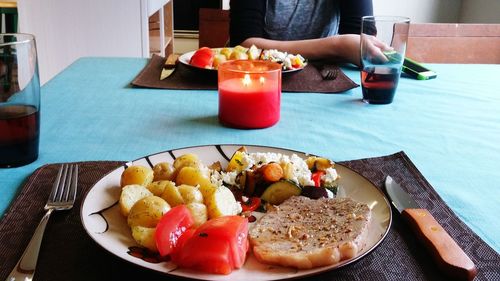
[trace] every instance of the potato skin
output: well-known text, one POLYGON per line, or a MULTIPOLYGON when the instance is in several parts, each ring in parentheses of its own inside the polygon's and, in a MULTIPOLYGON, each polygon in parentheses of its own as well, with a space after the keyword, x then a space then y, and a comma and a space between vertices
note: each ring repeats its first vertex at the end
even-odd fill
POLYGON ((183 199, 185 204, 194 203, 203 203, 203 196, 198 187, 195 187, 190 185, 182 184, 177 187, 183 199))
POLYGON ((120 210, 123 216, 128 216, 131 209, 136 202, 141 199, 148 196, 152 196, 154 194, 142 185, 133 184, 131 185, 127 185, 123 187, 120 195, 119 202, 120 210))
POLYGON ((153 168, 154 177, 154 181, 169 180, 173 180, 175 176, 175 170, 172 164, 171 164, 167 162, 162 162, 155 164, 153 168))
POLYGON ((156 244, 155 235, 156 228, 151 228, 140 226, 134 226, 130 229, 132 230, 132 235, 134 239, 139 245, 148 249, 154 252, 157 252, 157 248, 156 244))
POLYGON ((138 165, 133 165, 125 169, 121 176, 121 180, 120 184, 122 188, 127 185, 136 184, 147 186, 152 182, 154 177, 153 170, 147 167, 138 165))
POLYGON ((175 159, 173 165, 174 169, 178 171, 184 167, 196 167, 194 168, 200 167, 200 161, 197 155, 190 153, 181 156, 175 159))
POLYGON ((163 199, 157 196, 148 196, 137 201, 130 210, 127 222, 130 227, 136 226, 140 226, 152 228, 156 226, 158 222, 164 214, 170 210, 169 204, 163 199))

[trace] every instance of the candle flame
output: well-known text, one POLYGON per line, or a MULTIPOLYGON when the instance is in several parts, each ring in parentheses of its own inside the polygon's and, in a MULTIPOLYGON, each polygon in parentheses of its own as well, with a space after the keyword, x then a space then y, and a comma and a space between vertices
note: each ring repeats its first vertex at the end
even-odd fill
POLYGON ((250 75, 249 74, 245 74, 244 78, 242 80, 243 85, 245 86, 249 86, 251 83, 250 75))
POLYGON ((265 79, 262 75, 259 80, 262 86, 265 82, 265 79))

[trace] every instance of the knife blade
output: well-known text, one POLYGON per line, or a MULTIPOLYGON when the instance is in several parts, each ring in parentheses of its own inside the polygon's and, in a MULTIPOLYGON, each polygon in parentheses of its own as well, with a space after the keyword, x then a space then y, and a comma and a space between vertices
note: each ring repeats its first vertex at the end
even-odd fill
POLYGON ((160 80, 163 80, 171 75, 175 70, 176 66, 179 56, 178 54, 170 54, 167 58, 163 66, 162 71, 160 76, 160 80))
POLYGON ((435 219, 428 210, 419 208, 417 204, 403 188, 388 175, 385 182, 385 188, 390 200, 394 206, 408 222, 417 236, 425 246, 431 253, 439 268, 446 274, 456 280, 473 280, 478 271, 472 261, 467 255, 453 239, 435 219))

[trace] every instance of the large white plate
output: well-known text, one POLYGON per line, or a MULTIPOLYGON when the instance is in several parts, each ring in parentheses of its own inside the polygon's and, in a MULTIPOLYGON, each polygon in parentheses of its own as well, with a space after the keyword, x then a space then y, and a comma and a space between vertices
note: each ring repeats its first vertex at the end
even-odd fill
MULTIPOLYGON (((355 172, 341 165, 336 165, 337 172, 341 177, 339 184, 339 196, 346 196, 367 204, 372 210, 372 222, 369 228, 369 233, 366 246, 357 257, 343 261, 338 264, 307 270, 299 270, 261 264, 250 254, 242 268, 234 271, 229 275, 212 275, 186 269, 180 269, 170 262, 150 263, 128 254, 129 247, 136 246, 125 218, 120 214, 119 207, 117 203, 120 195, 120 177, 126 166, 116 169, 99 180, 90 190, 84 199, 81 210, 81 217, 83 225, 89 236, 105 249, 122 259, 146 268, 167 274, 203 280, 275 280, 301 277, 335 269, 342 267, 363 257, 379 245, 389 231, 392 219, 390 206, 383 193, 366 179, 355 172)), ((196 153, 204 164, 210 164, 219 160, 224 167, 227 163, 229 158, 241 145, 211 145, 176 149, 151 155, 126 163, 127 166, 134 165, 152 166, 157 163, 165 161, 172 162, 177 157, 186 153, 196 153)), ((245 145, 249 152, 275 152, 290 155, 294 153, 304 158, 308 155, 301 152, 271 147, 245 145)))
MULTIPOLYGON (((179 56, 179 62, 193 69, 211 72, 215 73, 218 71, 215 69, 203 68, 196 66, 190 64, 191 57, 192 57, 195 52, 196 51, 190 51, 179 56)), ((282 74, 285 74, 299 71, 303 69, 304 69, 307 64, 307 62, 303 67, 294 69, 282 70, 282 74)), ((218 48, 214 49, 212 50, 217 50, 218 48)))

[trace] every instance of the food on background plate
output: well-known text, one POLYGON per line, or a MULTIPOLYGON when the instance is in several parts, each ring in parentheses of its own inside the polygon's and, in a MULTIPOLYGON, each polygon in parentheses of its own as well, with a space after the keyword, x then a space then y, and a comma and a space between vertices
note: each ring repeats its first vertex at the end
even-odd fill
MULTIPOLYGON (((314 156, 303 159, 294 154, 288 155, 277 153, 250 153, 242 146, 232 156, 225 168, 218 162, 207 165, 201 162, 196 154, 183 154, 170 163, 164 162, 155 164, 153 168, 130 166, 122 173, 122 184, 131 183, 123 186, 119 202, 121 212, 126 217, 134 239, 139 245, 163 256, 169 256, 178 266, 198 269, 210 273, 227 274, 243 265, 249 245, 248 234, 248 218, 253 211, 268 212, 256 225, 271 240, 279 237, 269 236, 261 226, 273 226, 272 219, 279 218, 275 225, 284 229, 275 229, 291 236, 282 252, 276 250, 276 254, 293 253, 297 262, 293 263, 281 258, 270 258, 266 241, 258 238, 252 229, 255 255, 261 262, 301 268, 311 268, 333 263, 355 256, 362 247, 363 239, 352 236, 358 229, 364 233, 364 228, 357 225, 369 220, 369 213, 358 211, 368 206, 349 201, 350 205, 341 205, 342 199, 334 199, 337 189, 338 177, 333 160, 314 156), (326 234, 322 242, 330 250, 316 251, 313 256, 302 253, 292 239, 302 226, 295 224, 290 216, 303 216, 313 223, 314 219, 329 220, 330 226, 343 231, 357 227, 352 235, 333 234, 331 238, 339 241, 331 242, 326 234), (280 210, 286 210, 291 201, 303 206, 295 213, 289 214, 285 220, 280 210), (345 223, 336 211, 348 211, 346 218, 355 213, 360 213, 353 223, 345 223), (326 257, 324 262, 315 261, 308 264, 296 257, 307 259, 326 257), (320 212, 311 218, 310 214, 305 214, 305 209, 320 212), (198 249, 205 249, 202 255, 198 249), (321 209, 324 204, 330 207, 321 209), (293 226, 292 230, 283 227, 293 226)), ((314 228, 315 233, 305 231, 300 242, 316 246, 316 235, 321 232, 314 228)))
POLYGON ((321 198, 316 200, 301 196, 296 196, 288 199, 280 205, 268 211, 252 228, 249 233, 249 237, 253 250, 253 254, 260 262, 303 269, 307 269, 334 264, 347 259, 353 258, 364 247, 368 231, 368 227, 371 217, 371 212, 367 205, 356 202, 349 198, 321 198))
POLYGON ((233 48, 228 47, 211 49, 207 47, 203 47, 195 51, 190 59, 189 64, 201 68, 212 69, 216 70, 221 63, 230 60, 267 60, 276 62, 282 65, 282 70, 286 71, 289 70, 301 69, 306 65, 306 61, 300 54, 294 55, 274 49, 268 50, 262 50, 253 45, 249 48, 246 48, 239 45, 233 48))

